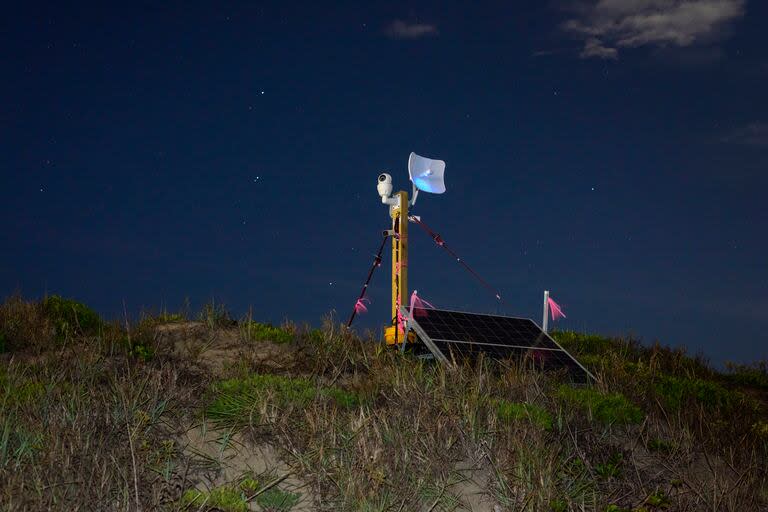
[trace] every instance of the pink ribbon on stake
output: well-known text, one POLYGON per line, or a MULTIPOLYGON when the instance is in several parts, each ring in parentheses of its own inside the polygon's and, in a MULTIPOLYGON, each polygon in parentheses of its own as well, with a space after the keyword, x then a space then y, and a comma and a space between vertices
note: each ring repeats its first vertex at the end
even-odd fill
POLYGON ((396 312, 397 324, 398 330, 401 335, 405 334, 404 328, 404 324, 406 320, 401 313, 400 308, 399 296, 396 300, 396 312))
POLYGON ((548 304, 552 320, 555 321, 561 317, 566 319, 566 315, 563 312, 560 306, 550 297, 548 297, 548 304))
MULTIPOLYGON (((429 308, 430 309, 435 309, 435 307, 429 302, 418 297, 416 289, 414 290, 411 296, 410 303, 410 317, 412 318, 414 315, 414 308, 421 309, 421 310, 429 308)), ((418 316, 422 316, 426 315, 426 312, 420 312, 418 316)))
MULTIPOLYGON (((404 324, 414 316, 414 308, 423 310, 424 309, 436 309, 431 303, 418 297, 416 289, 411 294, 409 313, 408 319, 402 316, 400 309, 399 297, 396 302, 397 308, 397 318, 398 330, 403 337, 405 334, 404 324)), ((422 311, 415 316, 425 316, 427 312, 422 311)))
POLYGON ((360 298, 362 299, 358 299, 354 307, 356 313, 358 314, 367 313, 367 308, 364 303, 365 302, 371 303, 370 302, 370 300, 366 298, 360 298))

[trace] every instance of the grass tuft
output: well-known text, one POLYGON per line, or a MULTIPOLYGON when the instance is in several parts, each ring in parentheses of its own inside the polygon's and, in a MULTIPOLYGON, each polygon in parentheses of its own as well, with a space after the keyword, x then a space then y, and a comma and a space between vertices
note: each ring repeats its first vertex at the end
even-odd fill
POLYGON ((213 399, 205 413, 210 419, 235 426, 243 426, 249 423, 253 418, 257 418, 262 406, 269 405, 282 409, 290 407, 304 407, 316 400, 327 399, 342 408, 354 407, 362 403, 362 399, 355 393, 336 387, 323 387, 317 386, 307 379, 298 377, 289 377, 267 374, 258 374, 243 378, 233 378, 215 384, 213 388, 213 399))
POLYGON ((667 407, 676 411, 691 403, 698 403, 711 410, 718 410, 725 411, 733 409, 736 405, 744 402, 746 398, 743 393, 727 389, 718 383, 698 378, 691 378, 662 375, 656 378, 655 391, 667 407))
POLYGON ((525 403, 516 403, 503 400, 497 400, 496 407, 497 416, 503 421, 510 422, 527 421, 545 430, 551 430, 553 425, 553 420, 551 415, 544 409, 533 404, 525 403))
POLYGON ((588 410, 593 418, 607 425, 616 424, 640 424, 644 418, 644 414, 642 410, 631 402, 623 395, 619 393, 603 393, 593 388, 574 388, 567 385, 561 385, 557 393, 560 398, 570 404, 588 410))
POLYGON ((251 320, 246 320, 239 323, 240 331, 245 341, 270 341, 277 344, 291 343, 294 339, 294 335, 286 329, 279 327, 275 327, 268 323, 262 323, 251 320))
POLYGON ((224 486, 213 489, 209 492, 200 491, 196 489, 191 489, 184 492, 181 499, 181 507, 188 510, 192 507, 196 507, 197 510, 208 511, 237 512, 247 512, 249 507, 243 492, 228 486, 224 486))
POLYGON ((288 512, 299 502, 300 494, 282 490, 277 487, 272 487, 265 491, 256 498, 257 503, 261 506, 264 512, 288 512))
POLYGON ((218 303, 212 300, 203 306, 198 316, 199 320, 205 324, 210 329, 215 329, 235 325, 229 312, 226 308, 224 304, 218 303))

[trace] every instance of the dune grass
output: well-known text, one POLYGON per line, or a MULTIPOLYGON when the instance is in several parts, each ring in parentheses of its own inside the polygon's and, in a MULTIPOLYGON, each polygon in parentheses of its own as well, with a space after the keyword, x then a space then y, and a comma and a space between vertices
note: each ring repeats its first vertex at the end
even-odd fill
POLYGON ((355 393, 332 386, 317 386, 308 379, 265 374, 256 374, 241 378, 234 378, 215 383, 212 387, 213 398, 205 412, 207 418, 229 426, 242 426, 259 421, 259 412, 268 407, 278 408, 282 413, 289 408, 303 408, 313 401, 320 400, 329 401, 340 407, 354 407, 362 403, 362 398, 355 393))
POLYGON ((305 498, 316 510, 467 510, 469 496, 480 495, 491 510, 712 510, 760 510, 768 507, 768 418, 760 364, 721 372, 678 349, 574 333, 555 333, 560 341, 592 367, 598 380, 590 387, 574 387, 552 376, 483 359, 446 367, 388 350, 374 339, 362 339, 328 318, 321 329, 273 327, 248 319, 236 323, 221 305, 211 304, 197 316, 162 314, 131 323, 96 320, 88 311, 63 299, 48 303, 12 297, 0 306, 0 330, 6 351, 0 355, 0 503, 10 510, 246 510, 247 505, 266 510, 292 511, 305 498), (292 475, 306 484, 300 495, 279 485, 262 487, 261 478, 241 475, 221 485, 205 486, 206 478, 223 475, 222 460, 185 447, 179 440, 191 429, 217 429, 221 437, 251 454, 255 446, 272 446, 292 475), (237 363, 214 369, 162 342, 157 330, 193 317, 204 342, 234 355, 237 363), (261 335, 278 345, 255 343, 261 335), (250 356, 275 353, 269 361, 250 356), (273 329, 285 330, 281 341, 273 329))

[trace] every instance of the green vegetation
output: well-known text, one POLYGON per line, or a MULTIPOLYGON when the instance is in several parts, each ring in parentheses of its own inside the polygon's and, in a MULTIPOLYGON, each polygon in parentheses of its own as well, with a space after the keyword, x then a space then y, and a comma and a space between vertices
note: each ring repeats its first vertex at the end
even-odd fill
POLYGON ((553 423, 552 416, 544 409, 533 404, 523 403, 515 403, 502 400, 498 400, 496 406, 497 416, 503 421, 511 422, 512 421, 527 421, 546 430, 551 430, 553 423))
POLYGON ((646 502, 650 506, 658 508, 668 508, 670 505, 670 501, 668 497, 662 491, 656 491, 647 497, 646 502))
POLYGON ((245 476, 240 480, 239 487, 240 490, 250 494, 252 494, 256 491, 261 487, 259 480, 250 476, 245 476))
POLYGON ((765 390, 768 390, 768 361, 764 360, 748 365, 730 363, 726 363, 727 372, 724 376, 725 380, 737 385, 765 390))
POLYGON ((273 487, 268 489, 261 494, 257 496, 256 500, 265 512, 289 512, 299 501, 300 497, 299 493, 295 493, 284 491, 276 487, 273 487))
POLYGON ((559 499, 555 499, 550 502, 549 506, 552 512, 566 512, 568 509, 568 504, 565 500, 559 499))
POLYGON ((655 438, 649 440, 647 446, 650 451, 655 452, 662 452, 667 453, 672 452, 674 447, 670 442, 660 439, 655 438))
POLYGON ((5 371, 0 370, 0 403, 8 407, 23 406, 42 397, 45 393, 46 389, 43 383, 26 376, 22 376, 14 381, 10 380, 5 371))
POLYGON ((197 510, 218 510, 224 512, 248 512, 248 505, 244 493, 229 486, 223 486, 214 489, 209 492, 205 492, 194 489, 188 490, 182 495, 181 503, 182 507, 188 509, 193 506, 197 510))
POLYGON ((161 324, 178 323, 186 321, 185 315, 181 313, 171 313, 164 311, 155 317, 156 323, 161 324))
POLYGON ((644 415, 642 410, 631 402, 623 395, 619 393, 604 393, 595 389, 587 388, 579 389, 564 385, 558 388, 558 396, 567 403, 588 410, 591 416, 597 420, 607 425, 616 424, 637 424, 643 421, 644 415))
POLYGON ((606 479, 611 478, 618 478, 621 474, 621 468, 623 461, 623 454, 616 452, 609 457, 605 462, 596 464, 595 469, 596 473, 602 478, 606 479))
POLYGON ((660 397, 665 406, 673 410, 678 410, 682 407, 692 402, 702 405, 710 409, 730 410, 739 403, 743 403, 746 397, 740 392, 727 389, 715 382, 697 378, 678 377, 667 375, 662 375, 657 378, 654 386, 656 394, 660 397))
POLYGON ((307 379, 265 374, 258 374, 242 378, 233 378, 215 384, 212 389, 214 398, 206 410, 207 417, 216 421, 229 424, 243 426, 258 419, 262 405, 268 404, 279 409, 291 407, 304 407, 314 400, 326 399, 343 408, 355 407, 363 401, 357 394, 335 387, 319 387, 307 379))
POLYGON ((224 304, 218 304, 213 300, 210 302, 205 304, 198 315, 198 319, 211 329, 226 327, 233 325, 234 323, 229 313, 224 304))
POLYGON ((101 320, 97 313, 85 305, 70 299, 66 299, 56 295, 52 295, 44 299, 42 303, 43 310, 52 323, 55 335, 60 341, 71 337, 77 334, 95 334, 102 325, 101 320))
POLYGON ((615 350, 622 350, 625 348, 619 341, 592 334, 584 334, 573 331, 554 331, 552 335, 558 343, 562 345, 565 349, 583 354, 591 354, 600 355, 615 350))
POLYGON ((243 336, 246 341, 269 341, 280 344, 284 343, 288 343, 294 340, 294 335, 286 329, 279 327, 275 327, 268 323, 262 323, 250 320, 246 320, 240 323, 240 330, 243 336))

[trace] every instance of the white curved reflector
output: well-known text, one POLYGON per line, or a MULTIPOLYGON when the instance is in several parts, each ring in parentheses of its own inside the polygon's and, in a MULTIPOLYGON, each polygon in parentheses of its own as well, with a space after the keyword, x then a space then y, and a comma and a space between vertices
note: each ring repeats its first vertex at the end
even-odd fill
POLYGON ((412 152, 409 157, 408 165, 409 175, 410 179, 417 189, 426 192, 440 194, 446 191, 444 180, 445 162, 442 160, 436 160, 420 156, 412 152))

